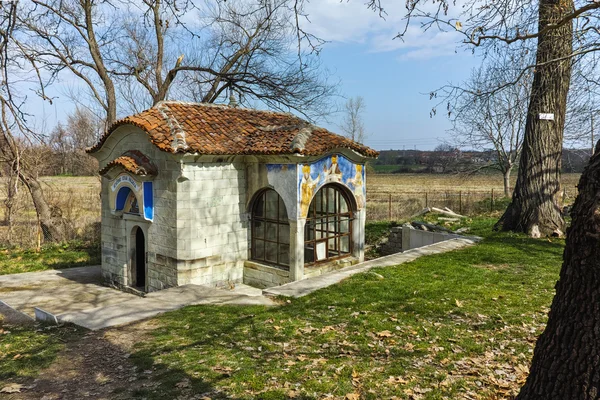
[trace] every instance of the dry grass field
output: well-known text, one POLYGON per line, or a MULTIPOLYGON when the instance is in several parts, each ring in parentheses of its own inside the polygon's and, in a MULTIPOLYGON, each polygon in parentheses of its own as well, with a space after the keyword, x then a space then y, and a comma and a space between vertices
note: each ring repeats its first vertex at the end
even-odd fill
MULTIPOLYGON (((394 192, 400 190, 413 192, 436 191, 484 191, 488 192, 494 189, 498 194, 503 191, 502 177, 500 174, 478 175, 471 176, 438 174, 369 174, 367 178, 367 188, 368 192, 394 192)), ((568 192, 573 193, 576 189, 580 174, 562 174, 562 185, 568 192)))
MULTIPOLYGON (((448 207, 456 212, 468 215, 473 215, 492 210, 500 211, 507 205, 507 199, 504 199, 502 175, 497 174, 466 176, 459 175, 424 174, 370 174, 367 178, 367 220, 400 220, 407 218, 428 206, 441 207, 448 207)), ((563 191, 561 195, 564 204, 571 204, 577 193, 576 187, 580 174, 564 174, 561 180, 563 191)))
MULTIPOLYGON (((44 193, 50 204, 56 212, 61 214, 70 226, 70 239, 98 240, 98 233, 97 224, 100 220, 100 181, 98 177, 68 177, 59 176, 40 178, 44 193)), ((7 195, 6 180, 2 179, 0 183, 0 246, 12 246, 31 247, 36 245, 40 233, 35 209, 26 188, 22 185, 19 185, 13 212, 13 218, 12 229, 9 229, 6 219, 6 212, 5 203, 7 195)))
MULTIPOLYGON (((427 206, 448 207, 463 214, 472 215, 491 210, 500 210, 507 204, 503 198, 502 179, 500 175, 484 175, 470 176, 419 174, 369 174, 367 178, 367 220, 401 220, 409 217, 427 206), (494 202, 490 201, 494 190, 494 202)), ((97 240, 97 224, 100 220, 100 179, 96 177, 57 177, 41 177, 44 191, 51 204, 56 207, 71 226, 71 239, 97 240)), ((6 197, 6 182, 0 180, 0 238, 0 245, 35 246, 39 232, 35 210, 26 189, 20 185, 14 212, 12 232, 6 226, 4 204, 6 197)), ((564 200, 566 204, 571 203, 575 196, 579 174, 565 174, 562 178, 562 183, 566 196, 564 200)))

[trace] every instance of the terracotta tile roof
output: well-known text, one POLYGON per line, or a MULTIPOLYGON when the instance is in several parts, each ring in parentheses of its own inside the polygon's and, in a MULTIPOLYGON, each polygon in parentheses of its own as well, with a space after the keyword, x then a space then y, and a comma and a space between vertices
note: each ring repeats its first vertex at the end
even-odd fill
POLYGON ((91 153, 98 151, 110 135, 120 126, 129 124, 140 128, 147 132, 151 142, 161 150, 172 153, 181 152, 216 155, 273 154, 289 154, 320 155, 336 148, 348 148, 366 157, 376 157, 378 152, 370 148, 311 124, 291 114, 232 107, 223 105, 177 102, 162 102, 149 109, 138 114, 127 117, 114 123, 96 145, 87 151, 91 153))
POLYGON ((115 166, 120 166, 127 171, 137 175, 156 175, 158 171, 155 165, 141 152, 137 150, 128 150, 119 157, 107 164, 99 173, 103 175, 115 166))

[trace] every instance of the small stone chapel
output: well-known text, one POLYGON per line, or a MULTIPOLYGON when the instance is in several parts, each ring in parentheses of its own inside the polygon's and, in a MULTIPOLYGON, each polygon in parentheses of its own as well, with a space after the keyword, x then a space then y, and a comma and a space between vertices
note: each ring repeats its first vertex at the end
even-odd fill
POLYGON ((148 292, 186 284, 224 286, 242 282, 260 288, 276 286, 363 261, 366 187, 364 163, 379 154, 374 150, 311 124, 291 114, 219 105, 164 101, 147 110, 120 120, 113 124, 96 145, 87 151, 99 160, 102 182, 102 274, 107 283, 125 290, 148 292))

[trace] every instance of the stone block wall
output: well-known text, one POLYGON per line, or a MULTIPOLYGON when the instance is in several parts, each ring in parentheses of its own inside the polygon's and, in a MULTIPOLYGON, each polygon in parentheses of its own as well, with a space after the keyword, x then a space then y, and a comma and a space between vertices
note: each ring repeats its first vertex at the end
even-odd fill
POLYGON ((178 246, 177 253, 177 284, 181 285, 189 283, 216 286, 225 286, 243 281, 243 263, 248 257, 248 215, 246 211, 246 177, 245 166, 241 161, 229 160, 216 161, 209 158, 205 162, 198 160, 184 163, 181 177, 177 182, 177 227, 176 234, 178 246))
POLYGON ((382 255, 388 255, 397 253, 403 251, 402 246, 402 226, 391 227, 389 236, 388 241, 382 244, 379 249, 379 253, 382 255))
MULTIPOLYGON (((132 283, 128 266, 132 255, 127 249, 133 228, 138 225, 143 228, 146 240, 147 262, 147 291, 153 291, 177 285, 175 265, 164 260, 173 259, 177 256, 176 221, 175 207, 176 201, 176 186, 171 184, 180 171, 179 163, 170 155, 157 149, 148 139, 147 135, 141 130, 131 127, 121 127, 128 130, 121 134, 115 133, 108 138, 101 151, 97 154, 101 168, 128 150, 133 149, 139 150, 149 157, 159 168, 159 175, 153 180, 154 200, 154 221, 150 223, 141 217, 134 216, 114 215, 111 211, 113 206, 108 203, 110 184, 107 178, 102 179, 101 195, 102 201, 102 222, 101 237, 102 259, 102 273, 105 281, 115 286, 128 286, 132 283)), ((135 177, 137 181, 142 179, 135 177)))
POLYGON ((416 229, 409 224, 404 224, 406 225, 391 228, 390 234, 387 242, 381 245, 379 251, 381 255, 388 255, 416 248, 425 246, 452 239, 461 237, 460 235, 440 232, 432 232, 416 229))
POLYGON ((289 271, 263 264, 251 261, 246 261, 244 264, 243 279, 243 283, 255 287, 262 289, 282 285, 291 281, 289 271))

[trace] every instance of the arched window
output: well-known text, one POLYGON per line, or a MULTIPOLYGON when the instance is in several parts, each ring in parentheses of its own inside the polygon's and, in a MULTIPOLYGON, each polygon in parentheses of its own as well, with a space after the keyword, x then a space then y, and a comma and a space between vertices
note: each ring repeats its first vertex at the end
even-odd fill
POLYGON ((305 228, 305 264, 312 264, 351 255, 352 250, 352 211, 350 207, 350 201, 346 194, 336 184, 329 184, 322 187, 315 195, 309 207, 305 228))
POLYGON ((259 261, 263 261, 287 268, 289 268, 290 230, 286 207, 282 199, 276 191, 271 189, 267 189, 260 193, 254 201, 252 209, 252 230, 251 234, 252 240, 251 247, 252 259, 259 261))

